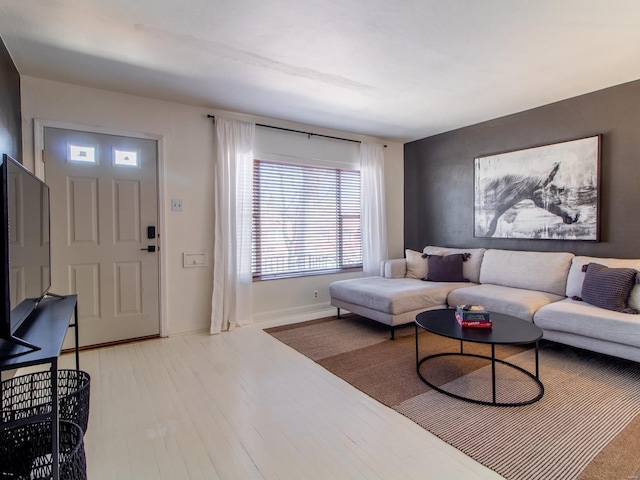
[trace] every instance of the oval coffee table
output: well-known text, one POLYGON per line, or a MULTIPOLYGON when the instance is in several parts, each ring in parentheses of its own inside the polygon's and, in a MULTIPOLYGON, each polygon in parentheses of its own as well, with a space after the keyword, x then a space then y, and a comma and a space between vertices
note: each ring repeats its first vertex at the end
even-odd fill
POLYGON ((532 323, 512 316, 490 312, 492 328, 479 328, 461 327, 455 317, 455 309, 440 309, 423 312, 417 315, 415 321, 416 363, 417 374, 426 385, 446 395, 463 400, 479 404, 498 406, 518 406, 531 404, 541 399, 544 393, 544 387, 539 378, 538 342, 542 337, 543 333, 541 329, 532 323), (431 359, 445 356, 467 356, 491 360, 492 376, 492 401, 485 401, 462 396, 445 390, 429 382, 420 372, 420 366, 431 359), (496 362, 506 365, 523 373, 537 384, 539 393, 531 399, 519 402, 507 403, 496 401, 496 362), (495 358, 495 345, 525 345, 535 343, 535 375, 519 366, 503 360, 495 358), (437 335, 460 340, 460 352, 439 353, 419 358, 418 334, 418 327, 437 335), (463 346, 464 342, 491 344, 491 356, 464 353, 463 346))

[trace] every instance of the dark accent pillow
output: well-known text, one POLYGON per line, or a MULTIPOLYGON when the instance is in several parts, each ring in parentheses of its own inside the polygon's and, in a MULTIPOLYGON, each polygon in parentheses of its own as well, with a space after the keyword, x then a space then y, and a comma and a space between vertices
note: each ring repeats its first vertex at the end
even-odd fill
POLYGON ((434 255, 428 255, 428 272, 425 280, 429 281, 444 282, 469 282, 469 280, 463 277, 463 262, 469 258, 470 254, 466 253, 459 254, 452 254, 444 256, 434 255))
POLYGON ((636 282, 637 270, 630 268, 610 268, 597 263, 589 263, 586 268, 586 272, 581 291, 582 299, 586 302, 593 305, 610 310, 625 313, 639 313, 635 310, 628 307, 628 301, 630 293, 636 282))

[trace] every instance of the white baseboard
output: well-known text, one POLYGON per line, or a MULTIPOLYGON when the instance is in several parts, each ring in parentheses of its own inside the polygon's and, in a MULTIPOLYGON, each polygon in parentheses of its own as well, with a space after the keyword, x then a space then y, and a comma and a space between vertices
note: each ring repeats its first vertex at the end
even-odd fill
POLYGON ((327 301, 323 303, 284 309, 254 314, 253 319, 253 325, 261 329, 307 321, 331 316, 335 316, 337 312, 336 307, 331 306, 327 301))

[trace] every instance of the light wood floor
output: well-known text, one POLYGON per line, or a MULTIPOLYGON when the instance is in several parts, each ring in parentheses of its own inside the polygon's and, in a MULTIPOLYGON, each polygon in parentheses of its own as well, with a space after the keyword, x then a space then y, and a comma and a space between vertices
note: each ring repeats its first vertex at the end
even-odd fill
MULTIPOLYGON (((203 333, 147 341, 89 351, 81 353, 81 367, 92 377, 90 422, 85 439, 90 480, 112 479, 304 479, 491 479, 502 478, 436 438, 401 415, 375 401, 254 326, 214 336, 203 333)), ((72 357, 66 354, 61 361, 61 367, 72 365, 72 357)))

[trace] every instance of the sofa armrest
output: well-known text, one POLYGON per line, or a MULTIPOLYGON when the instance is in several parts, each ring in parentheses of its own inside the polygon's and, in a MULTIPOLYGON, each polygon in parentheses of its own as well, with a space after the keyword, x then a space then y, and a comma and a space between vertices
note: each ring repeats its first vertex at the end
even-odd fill
POLYGON ((406 263, 406 259, 402 258, 403 259, 396 259, 386 260, 384 263, 384 267, 383 276, 386 278, 404 278, 406 274, 407 267, 406 263))

